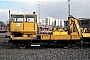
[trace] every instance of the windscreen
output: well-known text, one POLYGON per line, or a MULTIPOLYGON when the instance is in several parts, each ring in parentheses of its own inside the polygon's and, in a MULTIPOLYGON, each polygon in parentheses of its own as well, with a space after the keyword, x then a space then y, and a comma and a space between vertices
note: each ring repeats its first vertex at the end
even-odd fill
POLYGON ((14 22, 23 22, 24 20, 24 16, 22 15, 14 15, 14 22))
POLYGON ((26 15, 25 18, 26 18, 26 22, 34 22, 34 16, 28 15, 26 15))

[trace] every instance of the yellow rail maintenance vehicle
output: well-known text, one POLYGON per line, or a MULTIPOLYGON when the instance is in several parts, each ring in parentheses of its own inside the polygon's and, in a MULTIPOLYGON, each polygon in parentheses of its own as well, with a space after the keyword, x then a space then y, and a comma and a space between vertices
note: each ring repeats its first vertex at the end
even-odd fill
POLYGON ((37 43, 41 45, 42 44, 46 44, 46 45, 50 43, 56 43, 58 45, 63 44, 64 46, 68 46, 68 44, 75 44, 77 41, 81 43, 82 46, 83 37, 84 38, 88 38, 90 37, 90 33, 85 33, 85 32, 83 33, 81 29, 77 18, 74 18, 74 17, 70 15, 68 19, 69 24, 69 28, 68 31, 64 31, 64 29, 60 27, 58 28, 55 27, 55 25, 52 31, 46 31, 47 32, 42 34, 43 30, 42 32, 41 30, 41 34, 37 34, 40 30, 38 28, 37 20, 37 16, 34 11, 33 14, 10 14, 9 12, 9 16, 11 16, 11 23, 10 21, 9 26, 10 40, 8 40, 16 46, 20 48, 24 48, 28 45, 30 45, 34 43, 37 43))

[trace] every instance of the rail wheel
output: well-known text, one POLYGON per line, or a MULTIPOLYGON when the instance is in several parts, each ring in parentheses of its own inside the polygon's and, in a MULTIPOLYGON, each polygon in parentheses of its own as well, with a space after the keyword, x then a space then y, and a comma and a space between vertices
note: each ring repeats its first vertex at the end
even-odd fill
POLYGON ((25 49, 26 47, 26 45, 22 43, 21 44, 20 43, 18 47, 21 49, 25 49))
POLYGON ((66 49, 70 48, 70 44, 64 44, 63 48, 66 49))

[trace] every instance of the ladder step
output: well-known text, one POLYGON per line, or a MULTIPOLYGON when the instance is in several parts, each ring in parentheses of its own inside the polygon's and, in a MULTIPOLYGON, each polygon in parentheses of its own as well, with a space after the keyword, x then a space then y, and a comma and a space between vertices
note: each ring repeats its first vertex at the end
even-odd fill
POLYGON ((39 45, 30 45, 33 46, 41 46, 39 45))

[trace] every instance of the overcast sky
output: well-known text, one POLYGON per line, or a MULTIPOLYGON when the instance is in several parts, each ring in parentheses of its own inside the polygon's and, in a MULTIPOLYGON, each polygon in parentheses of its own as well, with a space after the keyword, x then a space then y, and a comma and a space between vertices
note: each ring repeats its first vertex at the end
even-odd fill
MULTIPOLYGON (((54 17, 52 18, 67 20, 68 14, 68 4, 67 0, 0 0, 0 20, 4 21, 7 20, 8 20, 8 12, 10 9, 11 13, 20 13, 18 14, 22 13, 26 13, 31 14, 34 10, 39 17, 39 5, 40 7, 40 17, 41 19, 45 19, 47 17, 54 17)), ((70 2, 70 14, 77 18, 90 18, 90 0, 70 0, 69 4, 70 2)))

